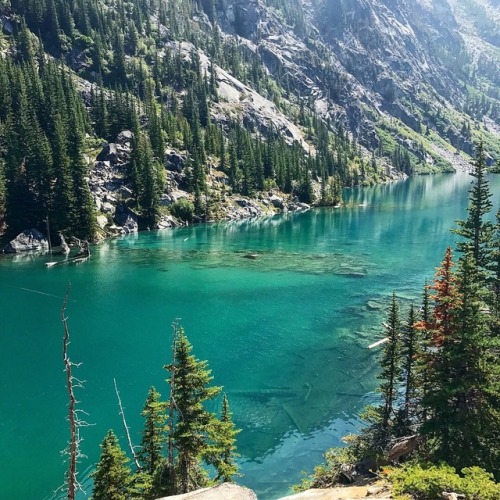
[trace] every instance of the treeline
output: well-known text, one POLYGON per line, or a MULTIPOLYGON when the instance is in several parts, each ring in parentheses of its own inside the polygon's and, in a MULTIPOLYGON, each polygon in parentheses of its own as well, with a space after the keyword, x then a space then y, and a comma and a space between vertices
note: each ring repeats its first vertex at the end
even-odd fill
POLYGON ((153 227, 162 214, 160 198, 166 187, 164 167, 166 146, 185 150, 188 158, 184 188, 194 194, 194 213, 199 220, 208 220, 217 210, 220 194, 213 194, 206 176, 213 164, 228 175, 228 192, 251 196, 265 189, 278 188, 308 203, 315 201, 312 180, 322 183, 320 204, 338 204, 342 187, 359 184, 378 175, 376 162, 366 162, 360 149, 341 128, 334 135, 333 126, 308 111, 303 104, 287 111, 304 127, 315 154, 308 153, 297 143, 291 144, 271 126, 266 128, 230 120, 221 125, 211 120, 210 110, 219 100, 215 62, 280 105, 280 87, 270 78, 257 53, 222 37, 216 25, 209 34, 192 29, 189 19, 193 9, 202 8, 186 0, 179 2, 136 1, 115 3, 48 0, 13 0, 10 7, 1 5, 2 11, 19 16, 11 50, 0 62, 0 224, 14 234, 30 226, 44 230, 49 219, 52 236, 61 233, 87 239, 96 238, 96 215, 87 182, 100 138, 112 142, 120 131, 128 128, 135 133, 126 173, 133 195, 123 201, 139 214, 142 227, 153 227), (76 56, 79 74, 94 82, 90 92, 79 89, 66 65, 74 66, 76 56), (189 40, 211 56, 209 67, 202 65, 197 49, 188 48, 187 55, 173 41, 189 40))
POLYGON ((35 63, 35 49, 29 32, 23 24, 19 37, 17 61, 0 58, 0 180, 0 227, 4 220, 11 229, 20 230, 31 227, 44 228, 49 219, 55 230, 64 230, 80 238, 92 238, 96 231, 93 202, 87 182, 88 166, 83 154, 86 150, 85 137, 91 126, 81 98, 73 80, 63 68, 41 57, 35 63))
POLYGON ((390 460, 404 460, 410 457, 423 462, 445 462, 459 470, 476 465, 498 476, 498 464, 500 460, 500 414, 499 409, 500 389, 498 384, 500 371, 500 210, 494 222, 486 218, 492 208, 491 195, 488 184, 484 149, 479 144, 472 174, 476 178, 471 190, 467 219, 458 222, 458 228, 453 231, 462 239, 457 243, 458 259, 454 257, 452 249, 448 248, 432 282, 425 286, 421 307, 412 306, 402 319, 395 294, 392 299, 386 325, 384 346, 380 362, 381 367, 380 404, 369 407, 363 415, 366 425, 358 436, 349 436, 347 448, 328 451, 327 456, 329 467, 316 469, 316 475, 304 482, 304 487, 330 485, 342 477, 341 463, 356 464, 361 471, 373 470, 390 460))
POLYGON ((92 499, 97 500, 125 500, 131 498, 151 499, 188 492, 222 482, 231 482, 238 470, 235 460, 236 436, 239 432, 233 424, 227 398, 223 395, 219 417, 207 411, 205 404, 219 396, 223 388, 209 385, 213 379, 206 361, 200 361, 192 353, 192 348, 182 328, 174 324, 173 361, 164 368, 171 374, 168 380, 170 395, 168 401, 162 401, 160 394, 154 387, 150 388, 141 414, 144 419, 141 443, 136 449, 129 440, 130 450, 135 465, 133 472, 128 464, 130 460, 120 446, 118 438, 112 430, 108 431, 101 445, 101 456, 92 475, 94 482, 92 499), (208 470, 214 471, 211 479, 208 470))

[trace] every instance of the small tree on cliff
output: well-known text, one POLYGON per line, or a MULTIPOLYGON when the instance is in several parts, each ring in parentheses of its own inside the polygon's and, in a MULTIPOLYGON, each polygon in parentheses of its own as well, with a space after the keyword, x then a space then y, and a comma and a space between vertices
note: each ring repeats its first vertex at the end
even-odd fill
POLYGON ((236 452, 236 437, 240 430, 235 428, 226 394, 224 394, 222 403, 221 418, 213 422, 211 432, 212 441, 206 454, 206 460, 215 467, 217 474, 215 481, 226 482, 232 482, 233 478, 238 472, 238 467, 235 462, 236 452))
POLYGON ((206 361, 201 361, 191 354, 192 346, 185 335, 182 327, 179 327, 175 350, 175 360, 165 368, 175 377, 175 385, 173 389, 173 399, 175 403, 175 420, 174 427, 170 430, 174 446, 177 451, 177 465, 176 469, 179 490, 183 493, 203 486, 205 474, 201 468, 201 462, 209 446, 209 428, 216 423, 216 416, 205 409, 204 403, 215 398, 221 391, 221 387, 213 387, 209 385, 213 378, 206 361))
POLYGON ((101 456, 95 471, 90 475, 94 478, 93 500, 127 500, 129 497, 129 489, 131 482, 130 471, 126 464, 130 461, 122 450, 114 433, 109 430, 101 445, 101 456))

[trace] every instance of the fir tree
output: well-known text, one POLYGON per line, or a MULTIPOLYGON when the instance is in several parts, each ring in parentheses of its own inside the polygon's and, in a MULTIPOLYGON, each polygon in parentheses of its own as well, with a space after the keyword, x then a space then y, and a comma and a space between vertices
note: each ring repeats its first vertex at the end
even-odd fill
POLYGON ((401 347, 400 342, 401 328, 399 316, 399 309, 395 294, 393 293, 390 310, 386 327, 388 342, 386 342, 380 363, 382 370, 379 377, 382 381, 380 388, 383 403, 381 407, 381 421, 380 426, 383 438, 387 441, 391 435, 392 431, 394 411, 394 407, 397 399, 398 378, 400 371, 400 365, 401 347))
POLYGON ((221 392, 221 387, 213 387, 209 385, 213 378, 206 361, 200 361, 191 353, 192 347, 184 333, 183 329, 179 327, 175 348, 175 361, 166 367, 171 374, 175 373, 175 384, 173 397, 176 406, 175 410, 177 415, 175 425, 171 430, 174 446, 177 451, 177 470, 179 489, 183 494, 204 484, 192 482, 196 478, 203 483, 205 475, 201 468, 201 462, 209 446, 209 430, 214 422, 215 416, 207 411, 203 404, 214 398, 221 392))
POLYGON ((91 474, 94 480, 93 495, 93 500, 127 500, 129 497, 129 488, 131 481, 130 471, 126 465, 129 461, 125 454, 121 449, 115 434, 109 430, 101 445, 101 456, 95 471, 91 474))
POLYGON ((463 237, 465 241, 457 243, 458 250, 463 253, 471 251, 477 265, 482 269, 486 266, 488 259, 489 246, 491 242, 493 227, 492 222, 484 220, 484 216, 492 209, 491 195, 488 182, 486 176, 487 172, 486 157, 483 144, 481 140, 477 146, 475 159, 471 175, 476 179, 470 192, 468 212, 468 216, 466 220, 461 220, 457 221, 458 227, 454 232, 463 237))
POLYGON ((235 462, 236 452, 236 437, 240 430, 236 429, 232 420, 232 416, 226 394, 224 393, 220 420, 214 420, 211 431, 212 437, 212 442, 207 453, 207 462, 212 464, 216 468, 217 474, 215 481, 226 482, 233 482, 233 476, 237 475, 238 467, 235 462))
POLYGON ((144 430, 142 434, 141 450, 138 455, 145 471, 152 475, 161 461, 162 451, 167 441, 166 409, 167 403, 160 401, 160 394, 156 391, 154 387, 151 387, 141 415, 145 419, 144 430))
POLYGON ((427 414, 427 418, 422 427, 422 432, 434 441, 434 446, 441 450, 440 455, 448 456, 447 447, 451 441, 450 430, 448 423, 450 416, 450 407, 444 402, 448 401, 452 371, 451 360, 449 356, 448 346, 454 343, 454 320, 458 303, 458 294, 456 280, 452 270, 454 266, 452 251, 448 246, 441 266, 437 270, 434 281, 430 288, 436 292, 431 296, 434 306, 429 325, 431 332, 430 348, 427 357, 426 363, 428 372, 429 388, 428 392, 422 401, 422 405, 427 414))
POLYGON ((412 425, 416 411, 417 381, 416 374, 416 361, 418 354, 419 345, 418 338, 417 320, 414 308, 412 303, 410 308, 407 323, 402 330, 401 352, 402 360, 402 376, 404 391, 404 396, 401 409, 398 414, 398 434, 403 436, 408 434, 412 425))

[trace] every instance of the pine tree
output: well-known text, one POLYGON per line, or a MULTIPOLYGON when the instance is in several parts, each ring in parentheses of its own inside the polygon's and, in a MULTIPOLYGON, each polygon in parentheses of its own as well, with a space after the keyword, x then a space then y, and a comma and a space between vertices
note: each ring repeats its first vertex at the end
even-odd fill
POLYGON ((171 430, 174 446, 177 451, 177 473, 180 492, 185 493, 206 483, 206 476, 203 472, 200 464, 209 446, 209 430, 216 417, 205 409, 204 403, 216 397, 220 392, 222 388, 208 386, 213 378, 206 361, 200 361, 191 353, 192 347, 185 335, 184 330, 180 327, 178 331, 175 348, 175 361, 166 367, 171 374, 175 373, 175 385, 173 397, 175 404, 176 419, 174 429, 171 430), (196 478, 197 482, 193 482, 196 478))
POLYGON ((427 415, 427 420, 422 423, 422 432, 434 442, 434 446, 439 449, 442 456, 448 456, 447 445, 451 442, 450 429, 448 425, 451 410, 447 403, 450 389, 449 384, 452 374, 452 369, 448 346, 454 343, 454 320, 458 303, 458 294, 456 280, 452 270, 454 266, 452 251, 448 246, 441 266, 437 270, 433 284, 429 287, 436 292, 431 297, 434 306, 429 325, 431 333, 430 347, 426 362, 428 374, 429 386, 428 392, 422 401, 422 406, 427 415))
MULTIPOLYGON (((75 212, 72 221, 72 231, 78 237, 91 240, 95 239, 97 231, 97 227, 93 200, 87 180, 88 172, 88 166, 83 155, 83 137, 81 132, 76 125, 69 128, 68 139, 68 147, 74 192, 75 208, 75 212)), ((77 125, 78 121, 73 112, 73 123, 77 125)))
POLYGON ((416 314, 412 303, 410 308, 407 323, 402 330, 401 355, 402 355, 402 376, 404 391, 404 397, 401 410, 398 415, 398 434, 403 436, 409 434, 411 426, 415 419, 417 390, 416 362, 419 352, 419 343, 416 314))
POLYGON ((131 481, 130 471, 126 465, 129 460, 121 449, 115 434, 109 430, 101 445, 101 455, 100 460, 96 466, 96 470, 90 475, 94 478, 93 496, 93 500, 127 500, 129 497, 129 488, 131 481))
POLYGON ((232 416, 226 394, 224 393, 220 420, 214 420, 211 429, 212 442, 207 453, 207 462, 212 464, 216 468, 217 474, 215 481, 226 482, 232 482, 235 475, 237 474, 238 468, 234 460, 236 456, 236 437, 240 430, 236 429, 232 420, 232 416))
POLYGON ((383 381, 380 387, 383 403, 381 407, 381 429, 383 438, 387 440, 391 437, 395 403, 397 398, 398 378, 400 371, 400 363, 401 347, 400 342, 401 328, 399 316, 399 309, 395 294, 393 293, 390 310, 386 327, 388 341, 385 345, 380 363, 382 371, 378 377, 383 381))
POLYGON ((4 225, 5 219, 5 213, 6 195, 5 174, 5 170, 4 163, 2 159, 0 159, 0 231, 2 231, 4 225))
POLYGON ((464 253, 471 251, 477 265, 482 269, 486 266, 488 259, 489 246, 491 242, 493 227, 492 222, 484 220, 484 216, 492 209, 491 195, 486 174, 487 174, 486 157, 482 140, 477 146, 475 159, 471 175, 476 179, 470 192, 468 214, 467 219, 457 221, 458 227, 454 232, 463 237, 465 241, 457 243, 457 247, 460 252, 464 253))
POLYGON ((149 390, 147 398, 141 415, 145 419, 144 430, 142 434, 141 450, 138 455, 145 471, 152 475, 161 461, 162 451, 167 441, 167 437, 166 433, 168 429, 166 423, 166 413, 167 403, 160 401, 160 395, 153 386, 149 390))
POLYGON ((492 292, 491 297, 491 304, 494 320, 492 331, 494 337, 500 340, 500 208, 496 215, 496 220, 495 229, 492 240, 491 251, 491 259, 488 267, 492 275, 491 282, 491 288, 492 292))

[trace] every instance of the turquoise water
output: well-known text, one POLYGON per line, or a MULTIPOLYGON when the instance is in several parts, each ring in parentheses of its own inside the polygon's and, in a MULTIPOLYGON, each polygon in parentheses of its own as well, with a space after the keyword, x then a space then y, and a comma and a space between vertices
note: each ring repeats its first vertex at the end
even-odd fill
MULTIPOLYGON (((449 231, 455 219, 464 217, 471 177, 464 174, 414 178, 405 182, 346 192, 349 206, 237 223, 217 224, 142 234, 105 242, 97 247, 88 263, 46 269, 43 263, 54 257, 0 257, 0 368, 0 498, 24 500, 47 498, 61 484, 65 468, 60 453, 67 441, 65 381, 61 356, 62 345, 61 304, 68 281, 72 286, 67 313, 71 333, 70 358, 82 364, 76 376, 85 381, 85 389, 79 392, 80 407, 90 414, 86 420, 96 425, 83 429, 82 451, 89 457, 79 466, 84 483, 89 468, 98 460, 99 444, 109 427, 124 437, 112 383, 116 377, 134 442, 139 443, 140 412, 150 384, 167 397, 166 373, 162 368, 169 360, 172 322, 179 317, 199 358, 208 360, 217 384, 225 387, 237 425, 243 429, 238 440, 242 477, 240 482, 255 489, 263 500, 276 498, 289 492, 289 486, 299 481, 303 469, 311 471, 325 449, 339 443, 339 438, 357 428, 356 412, 376 396, 377 352, 366 347, 381 337, 381 324, 387 299, 394 289, 405 305, 418 298, 425 278, 430 279, 453 235, 449 231), (257 254, 257 259, 244 258, 247 253, 257 254)), ((490 177, 496 208, 500 199, 500 176, 490 177)))

